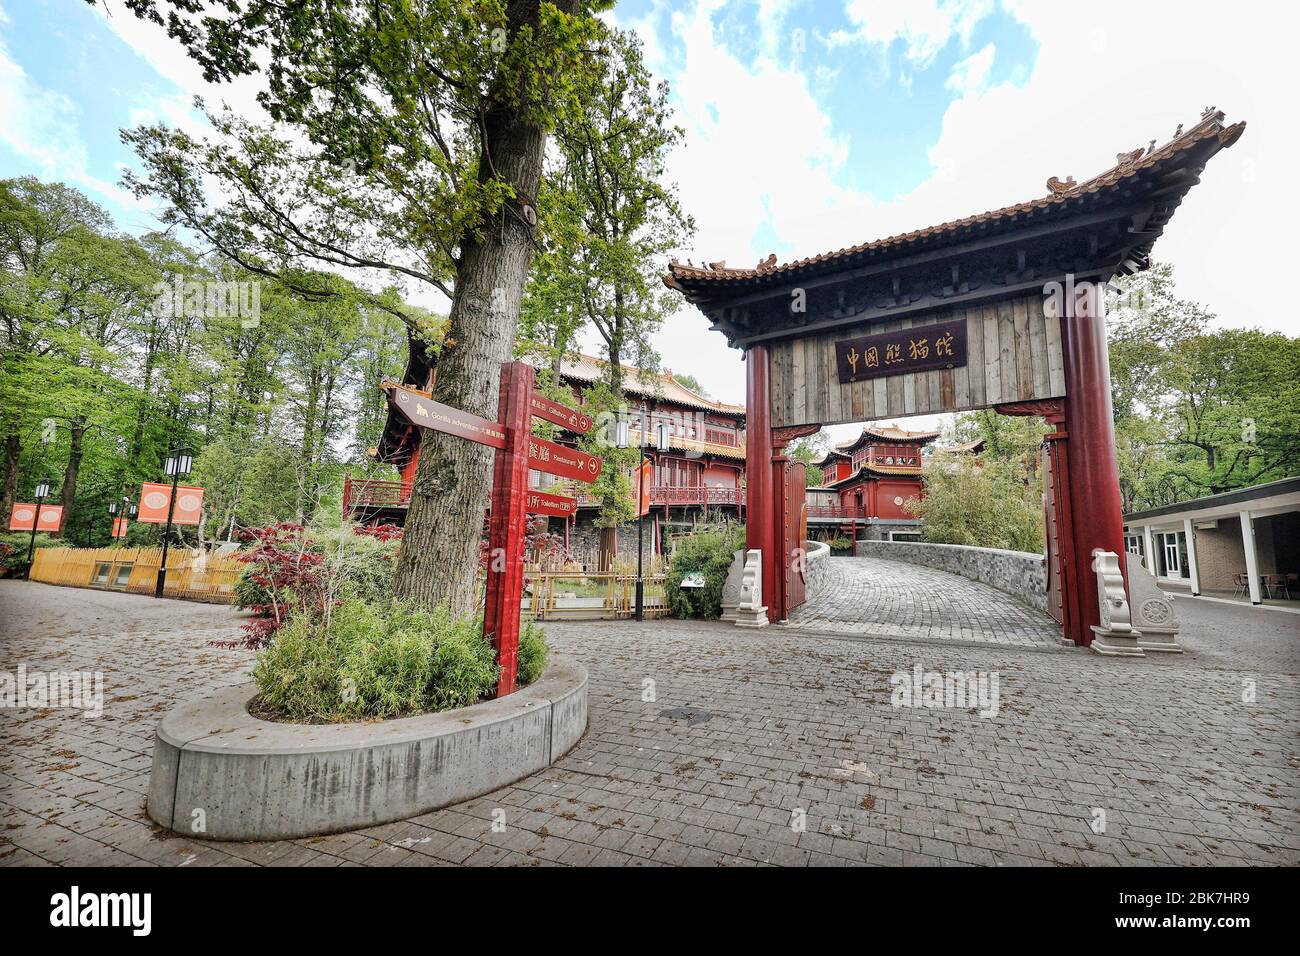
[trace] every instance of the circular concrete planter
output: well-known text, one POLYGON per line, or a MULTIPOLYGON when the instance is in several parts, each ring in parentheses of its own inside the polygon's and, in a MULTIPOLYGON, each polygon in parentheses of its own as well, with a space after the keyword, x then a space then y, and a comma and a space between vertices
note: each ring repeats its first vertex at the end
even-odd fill
POLYGON ((214 840, 255 840, 294 838, 359 828, 407 818, 493 791, 549 765, 573 747, 587 729, 587 672, 579 663, 557 657, 537 681, 510 696, 451 711, 371 723, 312 725, 267 722, 251 716, 246 708, 258 691, 251 682, 181 704, 161 719, 156 734, 147 810, 154 821, 179 833, 214 840))

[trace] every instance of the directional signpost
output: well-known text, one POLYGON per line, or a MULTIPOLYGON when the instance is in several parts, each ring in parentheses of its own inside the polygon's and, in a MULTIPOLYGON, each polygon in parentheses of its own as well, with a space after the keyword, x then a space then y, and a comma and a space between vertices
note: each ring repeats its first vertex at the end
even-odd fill
POLYGON ((532 469, 586 482, 594 482, 602 470, 601 459, 531 435, 531 419, 535 416, 582 435, 591 429, 592 418, 533 392, 534 369, 525 363, 515 362, 502 365, 497 422, 443 405, 414 390, 392 385, 391 403, 414 424, 472 440, 497 449, 490 500, 489 549, 484 630, 493 643, 500 668, 497 697, 508 695, 516 689, 517 653, 522 592, 525 528, 528 513, 568 518, 576 512, 576 499, 528 488, 528 471, 532 469))
POLYGON ((577 499, 545 492, 530 490, 528 494, 525 509, 528 514, 544 515, 551 517, 568 518, 576 514, 577 499))

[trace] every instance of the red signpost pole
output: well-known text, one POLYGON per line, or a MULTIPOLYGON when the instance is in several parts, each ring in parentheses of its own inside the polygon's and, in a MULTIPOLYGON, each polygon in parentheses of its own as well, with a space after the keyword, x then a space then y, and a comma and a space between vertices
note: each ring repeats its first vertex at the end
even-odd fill
POLYGON ((525 533, 531 423, 530 400, 534 376, 534 369, 524 362, 503 363, 500 383, 498 421, 506 435, 505 447, 496 451, 491 503, 484 631, 493 643, 501 670, 497 690, 498 698, 515 691, 523 573, 523 545, 525 533))

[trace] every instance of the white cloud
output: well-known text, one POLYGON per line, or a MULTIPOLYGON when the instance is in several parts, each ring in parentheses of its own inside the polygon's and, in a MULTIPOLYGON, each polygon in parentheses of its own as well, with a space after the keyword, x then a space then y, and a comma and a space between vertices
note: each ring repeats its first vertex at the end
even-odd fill
MULTIPOLYGON (((657 69, 671 80, 688 140, 670 166, 700 230, 687 256, 749 266, 772 249, 754 236, 771 233, 798 259, 1045 195, 1049 175, 1089 177, 1113 165, 1116 153, 1170 138, 1179 123, 1192 124, 1210 103, 1251 124, 1241 141, 1213 160, 1155 247, 1155 255, 1175 265, 1181 295, 1203 302, 1228 326, 1255 325, 1300 333, 1300 319, 1276 291, 1293 271, 1291 226, 1299 214, 1289 166, 1300 152, 1300 128, 1293 121, 1292 84, 1284 71, 1298 14, 1278 7, 1265 31, 1255 17, 1227 18, 1210 2, 1170 5, 1103 0, 1090 8, 1085 23, 1069 5, 1003 0, 1039 44, 1035 63, 1012 83, 987 85, 994 49, 985 47, 962 62, 938 137, 929 150, 932 175, 909 193, 885 203, 843 185, 848 144, 800 73, 763 54, 747 65, 718 43, 710 24, 721 3, 705 0, 671 17, 672 29, 686 53, 657 69)), ((858 29, 853 39, 878 45, 902 39, 916 70, 955 36, 966 41, 988 4, 889 3, 882 6, 850 0, 848 11, 858 29)), ((690 306, 668 322, 659 344, 667 366, 697 375, 716 398, 743 400, 743 362, 690 306)), ((652 15, 639 25, 644 31, 660 21, 652 15)))
POLYGON ((982 91, 987 86, 995 55, 995 44, 989 43, 975 53, 955 64, 945 84, 946 88, 955 92, 959 95, 982 91))
MULTIPOLYGON (((77 108, 71 100, 61 93, 43 88, 30 77, 10 55, 7 46, 0 40, 0 139, 15 153, 31 163, 37 176, 46 180, 62 180, 130 208, 138 205, 133 195, 114 183, 104 181, 90 174, 87 148, 78 131, 77 108)), ((0 23, 7 19, 0 10, 0 23)))
POLYGON ((840 45, 860 41, 870 44, 887 46, 900 39, 904 44, 904 55, 918 68, 926 68, 954 36, 959 36, 964 47, 969 45, 971 33, 978 22, 993 11, 993 0, 849 0, 844 11, 855 28, 851 31, 838 31, 832 35, 832 42, 840 45))

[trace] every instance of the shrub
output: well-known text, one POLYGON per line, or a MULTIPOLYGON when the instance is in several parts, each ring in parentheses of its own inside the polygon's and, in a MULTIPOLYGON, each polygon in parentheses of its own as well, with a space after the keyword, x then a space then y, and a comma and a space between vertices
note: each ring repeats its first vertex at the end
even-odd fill
POLYGON ((854 548, 854 543, 853 539, 841 536, 831 538, 827 543, 832 550, 840 551, 845 550, 850 550, 854 548))
POLYGON ((1023 468, 1017 464, 986 458, 981 466, 961 456, 956 462, 925 462, 926 497, 920 500, 908 499, 908 511, 924 520, 923 540, 927 542, 1013 550, 1042 554, 1045 548, 1041 475, 1026 480, 1023 468))
POLYGON ((258 618, 243 625, 244 638, 236 642, 223 642, 225 646, 241 646, 253 649, 264 647, 289 618, 301 612, 316 618, 343 599, 355 598, 377 605, 387 604, 391 597, 394 560, 402 533, 392 525, 371 528, 353 525, 308 529, 295 523, 283 522, 264 528, 246 530, 240 535, 254 546, 238 556, 247 566, 234 588, 240 606, 258 613, 258 618))
MULTIPOLYGON (((0 577, 21 577, 27 572, 27 556, 30 543, 30 532, 5 532, 0 535, 0 577)), ((38 533, 35 542, 36 549, 67 546, 65 541, 43 533, 38 533)))
POLYGON ((260 691, 258 714, 296 722, 321 722, 398 717, 470 705, 494 692, 498 674, 492 647, 482 633, 481 618, 472 615, 454 619, 445 608, 428 611, 401 603, 375 605, 348 597, 319 617, 297 614, 280 627, 273 642, 259 653, 253 674, 260 691))
POLYGON ((541 628, 532 622, 526 622, 522 628, 519 639, 516 684, 521 687, 530 684, 540 676, 548 659, 550 650, 541 628))
POLYGON ((665 592, 671 614, 680 618, 697 617, 716 620, 721 614, 722 590, 736 551, 744 547, 744 527, 736 525, 722 525, 703 528, 680 540, 670 562, 665 581, 665 592), (700 588, 682 588, 681 583, 686 574, 704 574, 705 584, 700 588))

